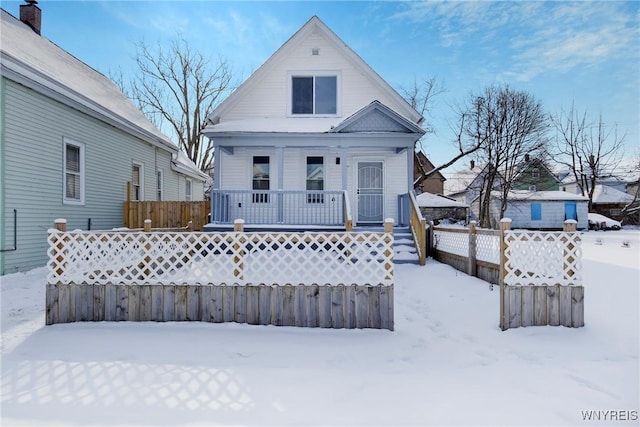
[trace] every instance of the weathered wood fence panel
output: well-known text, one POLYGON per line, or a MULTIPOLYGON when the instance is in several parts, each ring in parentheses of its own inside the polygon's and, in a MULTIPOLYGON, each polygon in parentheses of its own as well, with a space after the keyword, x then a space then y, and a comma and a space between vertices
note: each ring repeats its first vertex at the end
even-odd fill
POLYGON ((354 329, 359 328, 394 329, 394 286, 343 285, 331 286, 307 285, 195 285, 73 284, 46 284, 46 325, 79 321, 191 321, 247 323, 251 324, 354 329), (79 310, 83 315, 77 316, 79 310))
POLYGON ((552 286, 543 285, 517 286, 504 285, 505 296, 503 301, 504 307, 504 324, 506 329, 529 326, 542 326, 546 325, 572 327, 584 327, 584 286, 570 286, 557 284, 552 286))
POLYGON ((500 265, 478 260, 474 260, 474 269, 473 274, 470 274, 469 267, 469 259, 470 258, 434 249, 432 252, 435 260, 439 262, 447 264, 460 271, 477 277, 492 284, 499 284, 500 269, 500 265))
POLYGON ((210 210, 210 202, 206 201, 125 201, 123 204, 123 223, 125 227, 133 229, 143 228, 145 219, 151 219, 154 228, 178 228, 187 226, 188 222, 192 221, 194 231, 202 231, 204 226, 208 223, 208 217, 210 210))

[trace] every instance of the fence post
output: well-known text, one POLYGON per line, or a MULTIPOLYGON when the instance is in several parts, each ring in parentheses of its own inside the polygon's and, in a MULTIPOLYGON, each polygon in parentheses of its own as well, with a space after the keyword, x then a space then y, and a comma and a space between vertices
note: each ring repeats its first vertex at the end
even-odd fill
POLYGON ((124 226, 128 228, 134 228, 132 224, 133 222, 132 214, 131 209, 131 181, 126 181, 126 198, 124 212, 124 216, 125 222, 124 226))
MULTIPOLYGON (((150 255, 152 245, 149 240, 152 237, 146 234, 145 234, 144 239, 145 237, 146 242, 144 246, 145 250, 145 254, 144 261, 147 266, 151 264, 151 259, 150 255)), ((151 227, 152 223, 151 219, 144 219, 144 233, 150 233, 151 231, 151 227)), ((152 272, 148 267, 144 271, 145 279, 147 279, 151 276, 152 272)))
POLYGON ((186 231, 192 232, 194 228, 193 225, 193 221, 190 220, 187 224, 186 229, 188 230, 186 231))
POLYGON ((506 317, 509 313, 505 313, 505 287, 506 265, 507 260, 505 254, 507 246, 505 238, 506 231, 510 230, 511 226, 511 219, 507 218, 503 218, 500 222, 500 274, 499 278, 500 290, 500 327, 503 331, 509 328, 509 323, 506 317))
MULTIPOLYGON (((56 275, 59 277, 63 275, 64 273, 63 265, 66 257, 63 255, 65 246, 60 236, 57 236, 56 248, 59 254, 56 258, 56 262, 57 266, 56 271, 56 275)), ((62 218, 54 220, 54 227, 57 231, 62 232, 67 232, 67 220, 62 218)))
POLYGON ((233 244, 233 248, 234 256, 233 260, 236 267, 234 270, 234 276, 239 279, 243 279, 243 251, 240 245, 239 241, 242 234, 244 230, 244 219, 235 219, 234 224, 235 243, 233 244))
MULTIPOLYGON (((577 273, 572 269, 570 268, 571 262, 568 260, 571 256, 572 251, 568 247, 571 241, 567 236, 563 236, 562 240, 563 244, 563 270, 567 276, 567 278, 571 278, 577 273)), ((563 231, 569 233, 573 233, 577 231, 577 220, 565 220, 563 226, 563 231)), ((573 262, 577 261, 573 257, 573 262)))
POLYGON ((147 233, 151 231, 151 226, 152 222, 151 219, 145 219, 144 222, 144 232, 148 232, 147 233))
POLYGON ((467 274, 475 277, 477 274, 477 267, 476 263, 477 251, 477 242, 476 225, 476 221, 471 221, 469 224, 468 259, 468 263, 467 274))

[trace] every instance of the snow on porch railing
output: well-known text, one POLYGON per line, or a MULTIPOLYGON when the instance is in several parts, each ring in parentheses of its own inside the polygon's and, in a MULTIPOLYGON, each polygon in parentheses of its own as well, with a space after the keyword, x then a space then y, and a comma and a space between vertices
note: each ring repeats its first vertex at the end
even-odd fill
POLYGON ((393 276, 393 236, 391 232, 379 233, 370 232, 360 233, 247 233, 236 231, 227 233, 173 232, 138 232, 116 231, 95 232, 79 231, 67 232, 62 228, 49 230, 49 266, 48 283, 129 284, 310 284, 329 285, 348 284, 371 285, 391 285, 393 276))
POLYGON ((582 285, 582 269, 581 262, 582 254, 580 233, 574 231, 548 232, 517 230, 505 230, 504 235, 505 244, 504 259, 504 283, 508 285, 582 285))

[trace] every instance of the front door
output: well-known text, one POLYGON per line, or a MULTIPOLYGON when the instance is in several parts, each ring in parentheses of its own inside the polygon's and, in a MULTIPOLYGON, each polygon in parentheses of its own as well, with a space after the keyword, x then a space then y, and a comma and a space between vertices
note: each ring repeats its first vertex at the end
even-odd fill
POLYGON ((357 163, 357 185, 356 194, 357 214, 356 223, 383 223, 383 163, 378 161, 365 161, 357 163))

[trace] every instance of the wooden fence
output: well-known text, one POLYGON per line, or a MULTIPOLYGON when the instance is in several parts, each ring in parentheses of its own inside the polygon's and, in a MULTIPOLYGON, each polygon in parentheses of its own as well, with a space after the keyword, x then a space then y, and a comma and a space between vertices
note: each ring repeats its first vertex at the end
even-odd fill
POLYGON ((177 228, 186 227, 191 220, 194 231, 202 231, 204 227, 209 221, 209 215, 211 206, 209 201, 135 201, 131 200, 131 182, 127 182, 126 199, 123 203, 123 226, 132 229, 142 229, 144 226, 144 221, 150 219, 156 228, 177 228))
POLYGON ((510 230, 510 219, 502 219, 500 230, 478 230, 473 221, 468 228, 429 227, 434 236, 428 240, 434 245, 431 252, 438 261, 451 265, 455 268, 494 284, 500 284, 500 326, 502 330, 523 326, 544 325, 575 327, 584 326, 584 291, 582 283, 580 234, 576 230, 575 221, 566 221, 564 232, 547 232, 520 230, 510 230))
POLYGON ((386 221, 384 233, 244 233, 242 220, 237 220, 232 233, 210 233, 151 231, 149 220, 145 231, 66 232, 66 221, 58 220, 49 234, 49 266, 46 302, 47 324, 81 321, 117 320, 238 322, 256 324, 343 328, 379 328, 393 330, 393 220, 386 221))
POLYGON ((350 285, 325 286, 313 285, 181 285, 73 284, 47 284, 46 325, 80 321, 197 321, 217 323, 230 322, 265 325, 334 328, 372 328, 393 330, 393 286, 374 286, 350 285))

